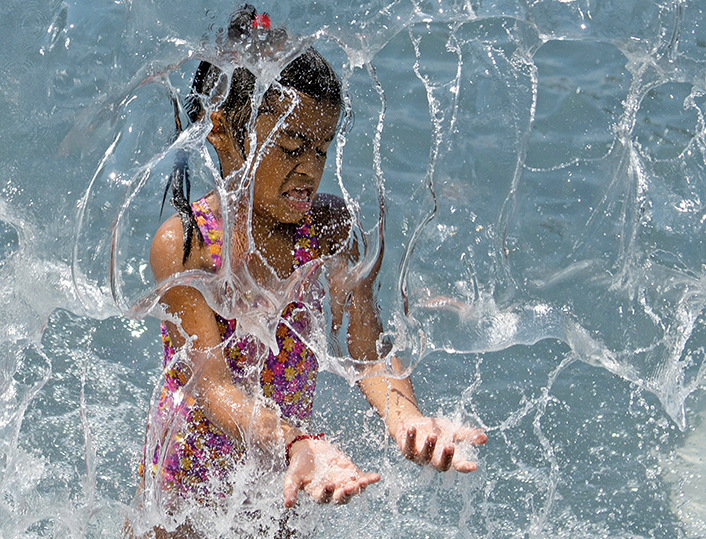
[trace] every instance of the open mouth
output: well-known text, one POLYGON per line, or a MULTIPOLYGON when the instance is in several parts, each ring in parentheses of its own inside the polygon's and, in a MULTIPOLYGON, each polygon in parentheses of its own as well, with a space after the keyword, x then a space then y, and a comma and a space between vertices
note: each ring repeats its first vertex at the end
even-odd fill
POLYGON ((283 194, 283 196, 295 210, 305 212, 310 209, 312 201, 312 189, 308 188, 298 187, 289 190, 283 194))

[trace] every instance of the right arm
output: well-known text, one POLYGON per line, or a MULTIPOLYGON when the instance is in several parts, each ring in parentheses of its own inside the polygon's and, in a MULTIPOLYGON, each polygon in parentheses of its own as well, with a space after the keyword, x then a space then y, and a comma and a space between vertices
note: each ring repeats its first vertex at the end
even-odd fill
MULTIPOLYGON (((251 428, 250 437, 262 448, 272 453, 282 437, 287 444, 302 432, 283 421, 271 410, 260 406, 256 422, 251 421, 256 403, 243 389, 235 384, 223 353, 220 333, 214 313, 201 293, 194 288, 186 286, 175 286, 165 291, 161 300, 169 314, 180 320, 180 328, 170 321, 165 322, 175 351, 188 346, 190 382, 194 396, 208 418, 235 441, 242 441, 246 429, 251 428)), ((191 256, 182 264, 182 223, 176 218, 171 218, 162 225, 151 246, 150 264, 158 283, 173 275, 191 269, 209 269, 210 255, 194 241, 191 256)))

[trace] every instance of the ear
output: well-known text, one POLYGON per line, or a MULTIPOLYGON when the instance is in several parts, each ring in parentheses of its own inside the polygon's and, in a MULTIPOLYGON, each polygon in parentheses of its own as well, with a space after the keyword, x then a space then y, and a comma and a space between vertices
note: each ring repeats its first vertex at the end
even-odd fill
POLYGON ((207 140, 211 143, 218 153, 225 152, 232 152, 234 148, 232 137, 227 125, 227 120, 221 111, 215 111, 210 114, 213 128, 207 136, 207 140))

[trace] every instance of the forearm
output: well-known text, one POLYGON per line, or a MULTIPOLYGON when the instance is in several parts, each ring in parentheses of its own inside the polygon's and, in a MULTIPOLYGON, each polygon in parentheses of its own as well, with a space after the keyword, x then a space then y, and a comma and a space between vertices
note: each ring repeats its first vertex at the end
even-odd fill
POLYGON ((246 388, 230 383, 220 383, 202 379, 198 385, 195 397, 209 420, 235 441, 244 443, 249 442, 270 453, 275 452, 280 447, 285 446, 304 432, 292 426, 275 411, 266 404, 263 399, 249 393, 246 388))
POLYGON ((384 421, 391 435, 395 436, 398 426, 407 419, 423 416, 417 404, 412 384, 409 378, 399 379, 380 377, 373 377, 360 380, 358 384, 365 397, 384 421))
POLYGON ((188 390, 209 420, 237 443, 253 444, 269 453, 274 453, 284 444, 288 443, 302 432, 292 426, 277 413, 260 394, 259 380, 236 382, 224 356, 221 347, 217 346, 204 350, 194 348, 188 351, 190 362, 188 390))

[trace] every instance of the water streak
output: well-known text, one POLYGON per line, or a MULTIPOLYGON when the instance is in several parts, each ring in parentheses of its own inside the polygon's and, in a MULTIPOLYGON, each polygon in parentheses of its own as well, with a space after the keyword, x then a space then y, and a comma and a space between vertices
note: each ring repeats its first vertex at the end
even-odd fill
MULTIPOLYGON (((166 2, 123 1, 100 7, 84 1, 12 2, 0 6, 7 51, 0 63, 0 107, 8 121, 0 132, 0 157, 5 177, 0 198, 1 354, 0 359, 0 531, 7 537, 117 537, 133 497, 144 423, 160 382, 156 318, 164 315, 157 301, 167 287, 186 284, 198 288, 218 313, 239 319, 239 331, 257 335, 266 350, 277 346, 273 336, 282 307, 294 299, 312 303, 310 290, 336 278, 350 288, 379 268, 379 309, 387 330, 378 344, 381 368, 400 375, 412 371, 427 410, 485 425, 492 441, 479 452, 480 470, 471 477, 434 477, 400 461, 378 424, 347 387, 375 369, 349 358, 328 303, 306 340, 318 353, 323 373, 316 420, 365 465, 383 472, 384 483, 348 508, 319 508, 304 502, 297 526, 318 536, 383 537, 501 537, 704 536, 706 517, 693 487, 702 475, 703 398, 706 381, 704 178, 706 151, 706 16, 696 0, 655 2, 595 0, 532 1, 373 0, 357 5, 264 2, 261 8, 298 35, 272 51, 229 49, 218 32, 233 6, 217 1, 206 15, 196 3, 175 11, 166 2), (312 42, 340 69, 344 80, 346 115, 323 184, 343 198, 355 223, 349 241, 360 246, 360 259, 310 262, 283 281, 260 258, 251 235, 242 240, 248 264, 223 266, 215 275, 192 270, 156 286, 148 265, 150 241, 159 225, 159 201, 178 152, 187 152, 195 198, 214 188, 219 192, 227 235, 253 216, 235 203, 251 195, 252 179, 262 157, 252 128, 247 164, 237 177, 223 178, 205 140, 210 123, 187 124, 182 102, 199 59, 230 69, 245 65, 260 77, 259 97, 285 64, 312 42), (174 139, 174 102, 184 130, 174 139)), ((256 458, 234 473, 240 486, 220 520, 199 513, 197 522, 227 537, 255 483, 270 481, 253 503, 276 524, 279 514, 267 500, 278 495, 277 470, 259 468, 256 458)), ((159 490, 150 490, 142 527, 169 520, 159 490)))

